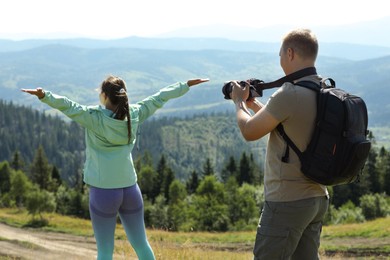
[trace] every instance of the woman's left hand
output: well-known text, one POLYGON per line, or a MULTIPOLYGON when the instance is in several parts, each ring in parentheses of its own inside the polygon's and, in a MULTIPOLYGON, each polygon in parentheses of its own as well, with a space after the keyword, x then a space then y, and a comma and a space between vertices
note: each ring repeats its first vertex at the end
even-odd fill
POLYGON ((40 100, 41 99, 45 97, 45 93, 43 89, 41 88, 38 88, 34 89, 21 89, 21 91, 37 96, 40 100))
POLYGON ((206 82, 210 81, 208 80, 210 79, 191 79, 187 81, 187 83, 189 87, 199 84, 206 82))

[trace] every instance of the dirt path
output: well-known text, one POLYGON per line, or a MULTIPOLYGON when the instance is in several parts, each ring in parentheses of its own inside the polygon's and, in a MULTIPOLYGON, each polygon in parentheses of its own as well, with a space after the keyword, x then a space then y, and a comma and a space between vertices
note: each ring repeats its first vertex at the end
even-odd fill
MULTIPOLYGON (((0 223, 0 260, 8 259, 35 260, 60 260, 64 259, 69 260, 91 260, 96 259, 96 245, 93 237, 85 237, 53 232, 47 232, 38 230, 23 228, 16 228, 0 223)), ((390 259, 388 255, 380 255, 374 251, 377 245, 383 246, 389 244, 389 238, 375 239, 356 238, 352 239, 345 238, 343 239, 339 238, 328 241, 324 238, 323 243, 342 245, 349 248, 357 248, 361 245, 370 246, 374 249, 371 253, 360 254, 356 250, 347 255, 324 255, 320 258, 324 260, 349 259, 367 259, 385 259, 390 259)), ((114 255, 114 260, 126 259, 130 258, 122 255, 114 255)), ((232 248, 228 248, 218 245, 218 249, 236 251, 236 247, 232 248)), ((196 246, 204 249, 211 245, 201 245, 197 244, 196 246)), ((160 244, 160 247, 167 247, 163 244, 160 244)), ((244 251, 251 251, 251 247, 244 251)), ((240 246, 241 249, 246 247, 240 246)))
POLYGON ((94 238, 87 238, 66 234, 47 232, 37 231, 30 229, 23 229, 11 227, 0 223, 0 259, 40 259, 44 260, 61 259, 87 259, 96 259, 96 248, 94 238))

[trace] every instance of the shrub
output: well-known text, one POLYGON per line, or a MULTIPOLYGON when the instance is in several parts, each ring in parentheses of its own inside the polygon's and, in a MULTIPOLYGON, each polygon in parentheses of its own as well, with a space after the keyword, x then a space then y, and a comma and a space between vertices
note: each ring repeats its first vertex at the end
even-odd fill
POLYGON ((350 201, 347 202, 337 209, 332 206, 328 209, 328 214, 325 218, 325 223, 330 224, 340 224, 357 223, 364 222, 365 218, 360 207, 357 207, 350 201))
POLYGON ((52 212, 55 210, 56 206, 55 199, 54 195, 50 192, 36 188, 27 195, 26 206, 26 207, 28 211, 30 215, 31 213, 33 220, 37 214, 39 215, 41 220, 43 220, 42 212, 52 212))
POLYGON ((390 215, 390 205, 388 201, 389 201, 386 195, 387 194, 380 194, 377 193, 373 194, 369 194, 363 195, 360 199, 360 206, 362 209, 363 214, 367 220, 369 220, 390 215))

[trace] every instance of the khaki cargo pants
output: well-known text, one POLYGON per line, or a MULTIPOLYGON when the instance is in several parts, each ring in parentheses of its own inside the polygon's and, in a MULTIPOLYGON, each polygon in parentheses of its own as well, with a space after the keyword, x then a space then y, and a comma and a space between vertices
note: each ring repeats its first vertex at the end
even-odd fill
POLYGON ((322 227, 322 221, 329 205, 329 198, 324 196, 289 202, 265 202, 259 222, 254 249, 254 259, 267 260, 287 259, 308 260, 319 259, 318 250, 320 243, 320 238, 322 227))

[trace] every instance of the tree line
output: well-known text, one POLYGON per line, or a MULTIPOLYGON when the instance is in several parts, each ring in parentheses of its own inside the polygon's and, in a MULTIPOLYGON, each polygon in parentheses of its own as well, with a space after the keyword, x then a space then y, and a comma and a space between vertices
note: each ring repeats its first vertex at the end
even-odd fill
MULTIPOLYGON (((216 172, 209 158, 205 158, 203 165, 198 170, 194 169, 186 181, 179 180, 174 172, 167 162, 165 155, 162 155, 155 166, 150 153, 146 152, 135 160, 135 164, 138 175, 138 184, 141 189, 144 199, 146 227, 157 228, 175 231, 212 231, 253 230, 257 223, 264 201, 263 186, 262 182, 263 174, 253 159, 253 155, 243 152, 238 159, 231 157, 225 163, 222 172, 216 172)), ((31 222, 33 226, 47 224, 47 220, 42 217, 43 212, 56 212, 62 214, 85 218, 89 218, 88 203, 88 188, 82 183, 82 174, 79 170, 75 175, 76 182, 72 187, 62 180, 57 167, 49 162, 41 145, 35 152, 33 162, 27 166, 19 152, 15 152, 11 161, 4 161, 0 163, 0 206, 26 208, 32 216, 31 222)), ((353 223, 388 216, 390 212, 389 184, 390 170, 390 152, 383 148, 374 148, 370 153, 369 159, 359 182, 351 184, 330 187, 331 203, 326 219, 326 224, 353 223)))
MULTIPOLYGON (((172 230, 211 230, 216 231, 253 229, 259 219, 261 207, 264 203, 262 161, 258 160, 262 152, 256 145, 235 147, 234 152, 228 149, 229 145, 244 141, 237 139, 238 134, 225 114, 195 116, 191 118, 162 118, 145 122, 141 129, 141 150, 135 149, 134 160, 138 176, 138 183, 143 193, 145 205, 145 222, 148 227, 161 228, 172 230), (203 147, 202 153, 194 148, 203 147), (181 138, 177 139, 177 133, 181 133, 181 138)), ((30 109, 0 102, 0 108, 5 107, 9 110, 0 109, 0 116, 1 153, 3 157, 0 161, 0 206, 26 208, 31 214, 33 223, 43 211, 55 211, 62 214, 88 218, 88 190, 82 182, 82 174, 84 143, 83 130, 75 124, 54 116, 47 116, 30 109), (11 150, 14 146, 23 148, 22 141, 39 146, 35 149, 11 150)), ((374 137, 371 133, 370 138, 374 144, 359 182, 329 188, 331 195, 331 206, 326 220, 327 224, 357 222, 390 215, 390 152, 383 147, 376 147, 374 137)), ((40 223, 45 220, 40 218, 40 223)))
MULTIPOLYGON (((171 230, 217 230, 221 231, 230 229, 238 222, 242 225, 252 223, 262 200, 262 188, 255 188, 260 185, 261 176, 253 160, 253 156, 243 153, 238 163, 232 156, 224 169, 223 174, 218 177, 209 159, 206 159, 200 172, 193 171, 189 179, 185 182, 178 180, 173 171, 168 165, 164 155, 162 155, 156 167, 153 166, 153 161, 150 154, 147 152, 135 160, 136 169, 138 173, 138 183, 144 196, 145 208, 145 219, 147 227, 165 228, 171 230), (239 199, 247 205, 240 210, 234 208, 239 199), (191 204, 191 210, 185 211, 182 210, 191 204), (221 205, 231 200, 232 205, 221 205), (194 221, 187 222, 188 218, 194 221), (190 204, 188 200, 194 200, 190 204)), ((50 163, 42 146, 35 151, 34 159, 30 165, 26 165, 20 153, 15 152, 10 162, 4 161, 0 163, 0 206, 9 207, 26 208, 32 216, 31 223, 48 223, 42 216, 43 212, 55 212, 66 215, 88 218, 88 188, 83 184, 81 172, 76 172, 76 184, 72 187, 61 179, 58 168, 50 163), (41 216, 37 220, 36 216, 41 216)))

